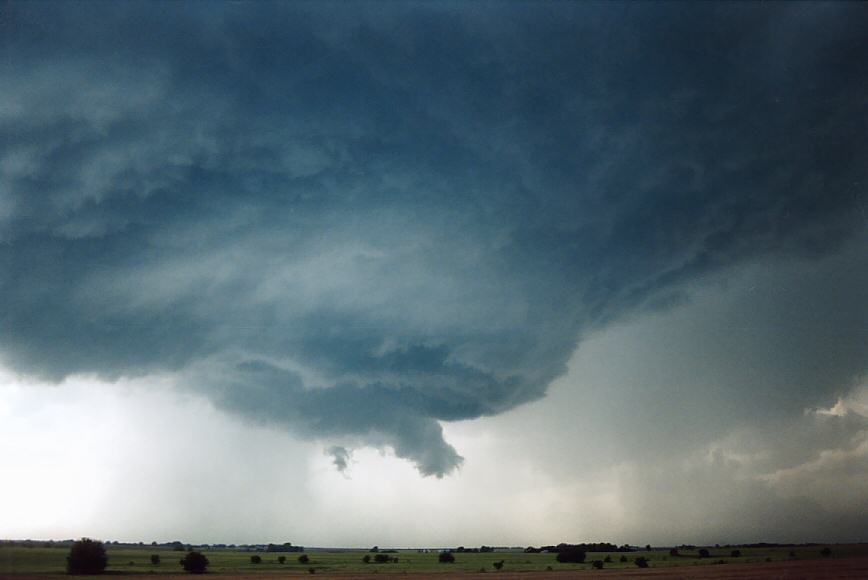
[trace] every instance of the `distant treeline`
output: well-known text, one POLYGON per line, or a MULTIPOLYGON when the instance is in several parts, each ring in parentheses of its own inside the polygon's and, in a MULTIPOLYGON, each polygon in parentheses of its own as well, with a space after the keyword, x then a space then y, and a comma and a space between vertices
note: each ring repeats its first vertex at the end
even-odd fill
POLYGON ((619 546, 606 542, 601 543, 587 543, 575 544, 561 543, 555 546, 552 545, 536 547, 530 546, 524 549, 524 553, 537 553, 544 552, 555 553, 580 551, 587 552, 631 552, 637 549, 628 545, 619 546))
POLYGON ((478 548, 465 548, 464 546, 460 546, 452 551, 458 553, 490 553, 495 551, 496 548, 484 545, 478 548))
MULTIPOLYGON (((107 540, 102 543, 107 547, 114 546, 128 548, 137 548, 144 547, 159 548, 177 551, 204 550, 230 550, 253 551, 282 552, 304 552, 304 546, 294 546, 290 543, 278 544, 225 544, 221 543, 215 544, 192 544, 176 541, 158 543, 154 541, 149 544, 142 542, 123 542, 107 540)), ((77 541, 72 539, 60 540, 28 540, 0 540, 0 547, 47 548, 69 548, 77 541)))
POLYGON ((269 543, 264 551, 269 552, 304 552, 304 547, 300 546, 294 546, 290 543, 285 543, 280 545, 269 543))

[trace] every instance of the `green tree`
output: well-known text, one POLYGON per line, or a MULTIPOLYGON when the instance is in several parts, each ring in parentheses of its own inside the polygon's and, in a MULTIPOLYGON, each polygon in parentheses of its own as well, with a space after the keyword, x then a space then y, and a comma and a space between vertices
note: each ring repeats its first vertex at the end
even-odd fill
POLYGON ((104 573, 107 563, 107 558, 105 549, 102 543, 88 538, 82 538, 71 546, 70 553, 67 559, 67 572, 70 574, 87 574, 92 575, 104 573))
POLYGON ((204 555, 197 551, 190 551, 185 557, 180 560, 180 563, 184 570, 189 573, 201 574, 206 572, 207 566, 209 565, 209 561, 204 555))

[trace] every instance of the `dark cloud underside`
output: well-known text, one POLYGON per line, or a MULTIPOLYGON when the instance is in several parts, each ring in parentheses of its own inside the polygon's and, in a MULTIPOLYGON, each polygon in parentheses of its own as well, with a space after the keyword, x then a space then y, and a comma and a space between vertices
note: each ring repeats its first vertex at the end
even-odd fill
POLYGON ((543 396, 584 334, 632 313, 673 304, 691 279, 757 258, 809 258, 830 253, 865 225, 867 13, 857 5, 438 4, 434 5, 352 4, 162 5, 125 3, 11 4, 0 9, 0 357, 13 369, 55 379, 81 372, 113 377, 175 370, 225 408, 308 435, 392 447, 426 474, 444 475, 462 460, 443 438, 439 422, 495 414, 543 396))

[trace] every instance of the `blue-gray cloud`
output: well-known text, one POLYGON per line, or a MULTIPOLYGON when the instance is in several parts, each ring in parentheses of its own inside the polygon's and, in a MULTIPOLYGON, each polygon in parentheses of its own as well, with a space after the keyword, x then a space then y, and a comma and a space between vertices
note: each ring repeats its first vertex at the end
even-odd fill
POLYGON ((531 5, 341 6, 341 17, 322 5, 182 6, 5 4, 0 97, 0 353, 7 366, 56 380, 75 372, 109 377, 175 371, 225 409, 283 425, 303 435, 390 446, 426 474, 443 475, 461 463, 460 454, 444 440, 439 422, 496 414, 543 396, 584 334, 630 314, 677 303, 687 281, 760 256, 814 256, 832 252, 865 225, 865 27, 868 14, 850 5, 753 6, 531 5))

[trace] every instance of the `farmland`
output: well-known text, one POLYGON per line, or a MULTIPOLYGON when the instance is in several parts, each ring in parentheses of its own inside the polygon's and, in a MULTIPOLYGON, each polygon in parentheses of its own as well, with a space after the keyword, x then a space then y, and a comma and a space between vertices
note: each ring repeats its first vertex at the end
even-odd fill
MULTIPOLYGON (((741 556, 731 557, 734 548, 709 547, 709 557, 700 558, 698 549, 680 549, 678 555, 671 555, 669 549, 638 550, 626 553, 616 552, 588 552, 585 564, 558 563, 553 553, 526 553, 520 550, 500 550, 489 553, 456 552, 454 564, 439 563, 437 550, 421 551, 416 549, 389 551, 386 555, 398 562, 374 563, 372 554, 366 550, 307 549, 308 563, 299 562, 300 552, 286 553, 236 549, 197 548, 210 560, 209 573, 229 577, 304 575, 315 574, 347 577, 390 574, 426 576, 435 575, 475 574, 484 572, 497 573, 504 577, 536 578, 540 573, 562 578, 569 576, 595 576, 595 572, 613 578, 627 572, 631 574, 684 570, 684 567, 711 566, 722 571, 728 569, 733 574, 751 564, 768 566, 768 570, 777 565, 796 567, 803 564, 816 567, 835 567, 840 561, 867 562, 862 558, 868 557, 868 545, 831 545, 831 556, 823 558, 820 553, 821 546, 739 548, 741 556), (639 557, 647 558, 649 569, 640 570, 633 561, 639 557), (592 561, 605 560, 607 555, 612 562, 604 562, 602 572, 594 570, 592 561), (494 563, 503 561, 502 570, 496 571, 494 563), (252 563, 251 556, 259 556, 261 563, 252 563), (372 560, 369 564, 362 561, 366 555, 372 560), (282 565, 278 559, 282 556, 286 559, 282 565), (623 555, 627 562, 619 561, 623 555)), ((125 545, 108 545, 107 549, 108 561, 107 575, 176 575, 182 572, 178 562, 185 553, 161 547, 125 545), (159 556, 160 564, 151 564, 151 555, 159 556)), ((37 578, 64 575, 68 547, 26 547, 6 545, 0 549, 0 575, 37 578)))

